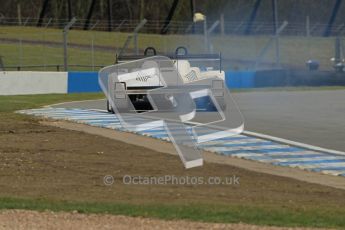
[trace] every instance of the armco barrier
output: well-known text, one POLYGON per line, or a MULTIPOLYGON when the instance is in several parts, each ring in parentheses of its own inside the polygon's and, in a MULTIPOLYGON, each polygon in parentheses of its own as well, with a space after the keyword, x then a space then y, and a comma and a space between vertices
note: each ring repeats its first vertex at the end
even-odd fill
POLYGON ((226 83, 229 88, 249 88, 272 87, 301 86, 345 86, 345 73, 340 71, 340 73, 333 71, 318 71, 300 70, 278 69, 273 70, 249 71, 226 71, 226 83))
MULTIPOLYGON (((70 93, 93 92, 102 92, 98 83, 98 72, 42 72, 20 71, 12 71, 10 72, 2 72, 0 82, 0 95, 29 94, 58 93, 70 93)), ((282 74, 270 74, 267 72, 262 74, 258 74, 252 71, 226 71, 226 85, 230 88, 248 88, 268 86, 281 86, 283 82, 279 82, 280 77, 276 77, 282 74)))
POLYGON ((15 95, 38 94, 61 93, 67 93, 67 72, 46 72, 24 71, 6 71, 4 72, 0 72, 0 95, 15 95))
POLYGON ((226 84, 228 88, 251 88, 255 87, 255 72, 253 71, 227 71, 225 75, 226 80, 226 84))
MULTIPOLYGON (((13 95, 36 94, 63 93, 100 92, 101 90, 98 81, 98 72, 45 72, 23 71, 9 71, 5 72, 0 72, 0 95, 13 95)), ((333 71, 323 71, 281 70, 267 70, 258 72, 250 71, 226 71, 226 83, 227 87, 232 89, 237 88, 278 87, 291 86, 311 86, 334 85, 345 85, 345 73, 337 73, 333 71)))
MULTIPOLYGON (((68 72, 68 93, 92 92, 101 92, 98 82, 98 72, 68 72)), ((251 88, 255 87, 255 72, 251 71, 226 71, 226 85, 230 88, 251 88)))
POLYGON ((345 72, 325 71, 320 71, 298 70, 279 69, 277 70, 269 70, 257 71, 255 74, 254 83, 254 87, 274 87, 297 86, 345 86, 345 72))
POLYGON ((68 72, 68 88, 67 92, 70 93, 91 92, 101 92, 101 89, 98 83, 98 72, 68 72))
MULTIPOLYGON (((101 92, 98 82, 98 72, 46 72, 24 71, 9 71, 9 72, 0 72, 0 95, 38 94, 61 93, 101 92)), ((226 83, 229 88, 248 88, 255 87, 254 82, 255 72, 226 72, 226 83)))

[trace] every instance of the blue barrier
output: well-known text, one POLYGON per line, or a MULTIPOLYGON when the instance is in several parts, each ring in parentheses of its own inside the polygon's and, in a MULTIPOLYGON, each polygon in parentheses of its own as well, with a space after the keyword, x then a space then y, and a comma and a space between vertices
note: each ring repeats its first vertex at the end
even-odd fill
POLYGON ((254 88, 255 86, 255 72, 253 71, 227 71, 225 74, 225 78, 227 87, 230 88, 254 88))
MULTIPOLYGON (((67 92, 70 93, 93 92, 102 92, 98 82, 98 72, 68 72, 68 88, 67 92)), ((225 75, 226 80, 226 84, 228 88, 255 88, 255 72, 249 71, 227 71, 225 75)))
POLYGON ((98 72, 68 72, 68 87, 67 92, 70 93, 93 92, 101 92, 101 89, 98 82, 98 72))
MULTIPOLYGON (((268 70, 264 71, 260 71, 256 72, 252 71, 225 71, 225 80, 227 87, 231 89, 242 88, 274 87, 295 86, 310 86, 333 85, 345 85, 345 79, 344 74, 341 74, 329 71, 302 71, 280 70, 268 70)), ((94 92, 102 92, 98 82, 98 72, 68 72, 67 89, 67 93, 94 92)), ((200 99, 199 104, 209 104, 206 99, 200 99)))

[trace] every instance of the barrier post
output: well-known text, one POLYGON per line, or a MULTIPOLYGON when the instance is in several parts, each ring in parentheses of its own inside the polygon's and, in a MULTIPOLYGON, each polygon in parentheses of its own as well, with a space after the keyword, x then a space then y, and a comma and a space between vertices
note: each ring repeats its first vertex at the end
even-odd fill
POLYGON ((76 21, 76 18, 75 17, 64 27, 63 32, 63 40, 64 56, 64 70, 67 71, 68 71, 68 59, 67 54, 68 56, 67 51, 67 38, 68 32, 72 26, 76 21))
POLYGON ((137 38, 139 30, 146 24, 147 20, 147 19, 144 18, 136 27, 132 33, 127 38, 123 46, 119 52, 119 56, 121 56, 127 48, 131 40, 132 39, 133 39, 135 52, 137 55, 139 52, 138 47, 138 43, 137 38))

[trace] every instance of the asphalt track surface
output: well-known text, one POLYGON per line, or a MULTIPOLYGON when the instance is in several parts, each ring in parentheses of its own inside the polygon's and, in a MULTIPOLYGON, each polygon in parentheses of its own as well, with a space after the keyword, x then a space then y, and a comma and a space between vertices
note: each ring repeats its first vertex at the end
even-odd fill
MULTIPOLYGON (((234 93, 233 95, 240 108, 245 118, 245 129, 247 130, 304 143, 317 146, 341 151, 345 151, 345 90, 329 90, 311 91, 306 91, 265 92, 248 92, 234 93)), ((67 103, 56 105, 54 107, 68 108, 95 109, 105 110, 106 106, 105 100, 88 101, 67 103)))

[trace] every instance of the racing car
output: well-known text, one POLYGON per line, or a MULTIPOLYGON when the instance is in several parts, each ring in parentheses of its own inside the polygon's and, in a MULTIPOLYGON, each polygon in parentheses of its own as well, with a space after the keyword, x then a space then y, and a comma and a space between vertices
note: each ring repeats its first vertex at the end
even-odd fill
MULTIPOLYGON (((188 50, 184 47, 178 47, 173 54, 161 55, 170 58, 173 62, 175 67, 182 79, 184 83, 193 84, 197 85, 200 82, 206 79, 213 79, 208 87, 212 89, 215 98, 223 110, 225 106, 223 98, 224 94, 223 92, 225 85, 225 74, 222 68, 221 54, 188 54, 188 50)), ((143 112, 153 110, 153 108, 147 96, 148 90, 164 87, 158 76, 155 74, 155 70, 151 68, 152 69, 138 70, 134 70, 130 72, 125 72, 118 76, 121 83, 119 87, 110 77, 108 83, 108 91, 113 93, 109 95, 115 99, 116 91, 119 90, 126 93, 132 104, 137 112, 143 112)), ((117 56, 115 64, 127 63, 149 57, 157 55, 156 50, 152 47, 145 48, 144 55, 127 55, 117 56)), ((196 105, 197 111, 212 111, 216 110, 215 106, 211 99, 207 96, 194 99, 196 105)), ((114 110, 107 99, 107 111, 114 113, 114 110)), ((128 106, 125 102, 122 106, 128 106)))

